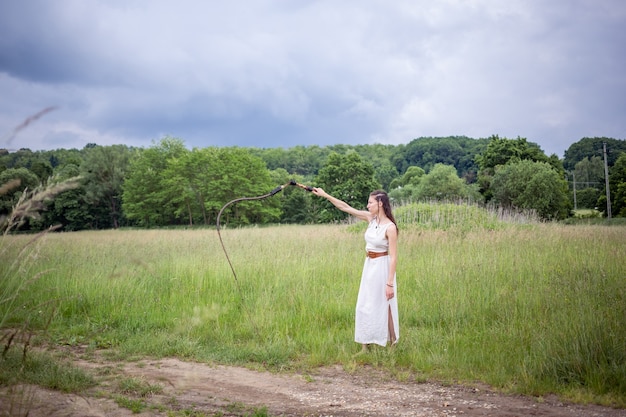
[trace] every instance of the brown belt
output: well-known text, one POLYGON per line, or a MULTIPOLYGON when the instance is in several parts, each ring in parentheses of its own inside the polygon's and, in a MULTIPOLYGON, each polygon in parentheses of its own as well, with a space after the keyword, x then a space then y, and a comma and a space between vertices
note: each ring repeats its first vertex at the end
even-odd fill
POLYGON ((372 258, 372 259, 375 258, 388 255, 388 253, 387 251, 383 252, 377 252, 367 251, 367 257, 372 258))

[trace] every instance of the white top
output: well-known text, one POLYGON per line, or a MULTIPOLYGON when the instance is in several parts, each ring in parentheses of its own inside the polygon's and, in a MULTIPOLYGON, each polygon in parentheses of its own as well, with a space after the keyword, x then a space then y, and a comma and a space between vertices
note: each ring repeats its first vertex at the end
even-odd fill
POLYGON ((386 237, 386 231, 390 224, 394 224, 390 222, 383 225, 379 225, 376 220, 372 220, 369 225, 365 233, 366 247, 366 251, 381 252, 388 251, 389 247, 389 243, 386 237))

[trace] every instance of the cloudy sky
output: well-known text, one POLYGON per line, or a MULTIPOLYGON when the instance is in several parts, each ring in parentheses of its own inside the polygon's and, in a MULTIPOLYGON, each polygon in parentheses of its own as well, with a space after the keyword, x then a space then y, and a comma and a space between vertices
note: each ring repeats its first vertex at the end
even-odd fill
POLYGON ((626 0, 248 0, 244 1, 182 0, 0 0, 0 148, 16 149, 26 147, 35 150, 84 147, 87 143, 147 146, 167 135, 183 139, 188 147, 225 146, 291 147, 298 145, 365 144, 373 143, 400 144, 422 136, 523 137, 560 157, 570 145, 584 137, 597 136, 626 139, 626 0))

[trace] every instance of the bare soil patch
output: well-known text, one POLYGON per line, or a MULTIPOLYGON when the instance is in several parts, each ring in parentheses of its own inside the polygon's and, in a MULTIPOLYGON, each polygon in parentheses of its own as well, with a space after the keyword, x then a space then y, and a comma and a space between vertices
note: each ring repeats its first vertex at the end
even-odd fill
POLYGON ((591 405, 587 406, 565 403, 555 398, 538 399, 520 396, 503 395, 484 387, 446 386, 434 383, 399 382, 384 377, 373 369, 365 368, 349 373, 337 366, 318 369, 313 374, 285 373, 279 374, 230 366, 220 366, 182 361, 174 358, 119 363, 106 360, 100 355, 85 357, 77 354, 73 363, 99 376, 100 385, 80 395, 68 394, 31 386, 12 388, 12 394, 5 388, 0 394, 0 416, 21 415, 28 409, 28 417, 85 417, 108 416, 112 417, 185 415, 198 416, 245 416, 264 409, 272 416, 487 416, 626 417, 626 410, 591 405), (135 413, 115 402, 116 396, 133 397, 119 392, 119 381, 125 378, 132 378, 163 388, 158 393, 135 399, 143 401, 146 405, 140 413, 135 413))

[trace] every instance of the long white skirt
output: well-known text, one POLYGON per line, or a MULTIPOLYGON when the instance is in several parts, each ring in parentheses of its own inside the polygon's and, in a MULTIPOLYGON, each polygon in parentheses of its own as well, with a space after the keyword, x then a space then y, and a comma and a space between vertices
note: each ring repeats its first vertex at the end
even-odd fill
POLYGON ((388 323, 389 315, 391 311, 396 342, 400 337, 399 329, 397 295, 398 289, 394 275, 394 290, 395 296, 390 300, 386 300, 386 287, 389 264, 389 256, 374 258, 366 258, 363 269, 356 307, 355 328, 355 342, 363 344, 377 344, 385 347, 391 340, 388 323))

